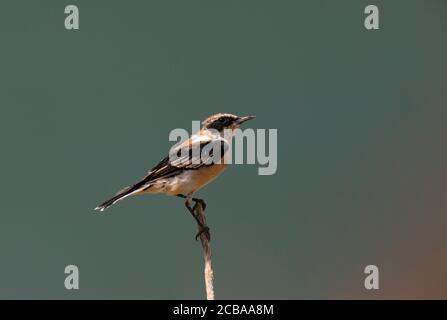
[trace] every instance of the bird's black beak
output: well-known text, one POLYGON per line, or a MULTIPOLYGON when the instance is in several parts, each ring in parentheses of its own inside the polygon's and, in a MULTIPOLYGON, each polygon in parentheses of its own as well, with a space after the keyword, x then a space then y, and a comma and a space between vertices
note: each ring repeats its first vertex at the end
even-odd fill
POLYGON ((239 117, 236 121, 238 125, 239 123, 239 125, 247 121, 255 118, 255 116, 251 116, 253 115, 249 116, 239 117))

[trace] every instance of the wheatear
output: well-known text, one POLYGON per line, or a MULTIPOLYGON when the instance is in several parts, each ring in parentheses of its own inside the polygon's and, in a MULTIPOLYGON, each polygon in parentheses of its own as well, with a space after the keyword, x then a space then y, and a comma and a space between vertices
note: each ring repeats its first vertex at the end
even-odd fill
POLYGON ((164 193, 170 196, 178 196, 186 199, 185 205, 198 223, 200 230, 195 239, 203 232, 208 232, 208 228, 199 221, 191 205, 191 201, 200 202, 205 210, 205 202, 201 199, 193 198, 194 193, 221 174, 227 165, 224 160, 225 154, 230 145, 231 133, 243 123, 255 117, 247 116, 242 117, 231 114, 220 113, 212 116, 203 121, 201 130, 182 143, 171 150, 169 155, 162 160, 148 172, 146 176, 135 184, 127 187, 120 191, 112 198, 97 206, 95 210, 103 211, 117 202, 129 196, 151 193, 164 193), (213 155, 216 146, 221 151, 219 155, 221 161, 217 161, 213 155))

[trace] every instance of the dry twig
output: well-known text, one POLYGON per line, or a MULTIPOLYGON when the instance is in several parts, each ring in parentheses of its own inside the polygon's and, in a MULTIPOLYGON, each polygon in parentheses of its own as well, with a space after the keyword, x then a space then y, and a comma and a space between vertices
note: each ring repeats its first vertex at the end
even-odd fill
MULTIPOLYGON (((200 234, 200 238, 203 250, 204 256, 204 272, 206 292, 207 300, 213 300, 215 299, 213 282, 214 278, 212 266, 212 261, 210 241, 210 236, 209 231, 205 231, 200 234)), ((201 202, 196 202, 193 209, 199 221, 201 222, 202 226, 206 226, 206 220, 203 206, 201 202)), ((199 232, 203 231, 201 226, 198 224, 199 232)))

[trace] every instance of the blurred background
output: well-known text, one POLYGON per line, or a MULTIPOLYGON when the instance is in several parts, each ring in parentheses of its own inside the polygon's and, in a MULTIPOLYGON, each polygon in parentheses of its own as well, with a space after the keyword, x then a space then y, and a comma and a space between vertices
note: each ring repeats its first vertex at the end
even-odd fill
POLYGON ((220 299, 306 299, 447 298, 447 196, 447 90, 447 1, 417 1, 252 1, 107 1, 5 0, 0 3, 0 137, 1 141, 0 174, 0 298, 121 299, 204 299, 203 263, 200 243, 194 241, 196 226, 180 199, 161 196, 131 197, 101 214, 95 214, 93 208, 123 187, 138 180, 165 155, 172 144, 167 137, 172 128, 190 129, 192 120, 201 120, 217 112, 257 115, 250 127, 278 129, 278 172, 272 176, 258 176, 256 165, 232 165, 221 177, 198 194, 206 200, 208 223, 211 228, 216 296, 220 299), (380 7, 380 30, 369 31, 364 28, 364 7, 370 3, 380 7), (64 268, 71 263, 80 267, 80 290, 67 291, 64 286, 64 268), (380 289, 369 291, 364 288, 364 268, 371 263, 380 269, 380 289), (70 3, 79 6, 80 31, 66 31, 64 7, 70 3))

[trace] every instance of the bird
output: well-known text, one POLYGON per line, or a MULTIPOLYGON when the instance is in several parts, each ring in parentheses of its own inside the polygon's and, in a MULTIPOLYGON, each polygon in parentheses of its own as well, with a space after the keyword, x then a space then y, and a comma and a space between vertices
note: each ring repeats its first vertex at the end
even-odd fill
POLYGON ((209 239, 209 228, 198 219, 192 206, 192 201, 201 204, 204 210, 206 205, 203 199, 192 197, 195 193, 220 175, 226 168, 225 157, 231 145, 231 140, 235 130, 247 121, 255 118, 255 116, 239 116, 228 113, 219 113, 209 117, 203 121, 201 129, 191 137, 170 149, 169 155, 164 158, 147 173, 141 180, 123 189, 111 198, 98 205, 95 209, 101 212, 129 196, 164 193, 169 196, 176 196, 185 199, 184 204, 196 221, 199 227, 199 232, 196 236, 196 240, 204 232, 209 239), (215 154, 215 150, 220 151, 215 154))

